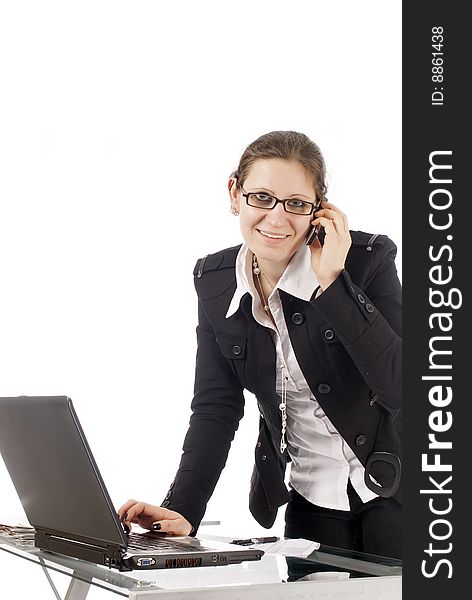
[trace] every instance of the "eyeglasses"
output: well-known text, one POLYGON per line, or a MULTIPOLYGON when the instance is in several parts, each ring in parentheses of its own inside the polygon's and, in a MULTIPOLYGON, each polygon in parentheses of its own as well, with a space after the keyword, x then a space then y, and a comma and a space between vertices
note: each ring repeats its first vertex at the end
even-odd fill
POLYGON ((319 205, 306 201, 294 198, 295 199, 284 199, 282 200, 263 192, 254 192, 246 193, 242 187, 243 192, 241 196, 245 197, 247 205, 257 208, 264 209, 273 209, 278 203, 282 203, 286 212, 294 214, 305 215, 309 215, 318 209, 319 205))

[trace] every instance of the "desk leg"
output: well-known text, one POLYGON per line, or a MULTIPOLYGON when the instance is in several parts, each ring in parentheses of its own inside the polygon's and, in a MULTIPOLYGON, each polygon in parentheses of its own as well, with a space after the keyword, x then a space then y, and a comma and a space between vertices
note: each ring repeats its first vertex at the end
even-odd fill
POLYGON ((51 577, 47 568, 44 564, 44 562, 40 557, 40 561, 42 568, 55 595, 57 600, 62 600, 62 599, 51 577))
MULTIPOLYGON (((64 600, 85 600, 91 585, 91 581, 83 581, 75 577, 76 571, 71 575, 70 574, 71 580, 65 596, 64 600)), ((62 600, 62 599, 52 579, 48 569, 43 560, 39 558, 42 568, 55 595, 57 600, 62 600)))
POLYGON ((75 573, 74 572, 68 589, 64 600, 84 600, 88 594, 91 585, 90 581, 86 582, 78 579, 74 577, 75 573))

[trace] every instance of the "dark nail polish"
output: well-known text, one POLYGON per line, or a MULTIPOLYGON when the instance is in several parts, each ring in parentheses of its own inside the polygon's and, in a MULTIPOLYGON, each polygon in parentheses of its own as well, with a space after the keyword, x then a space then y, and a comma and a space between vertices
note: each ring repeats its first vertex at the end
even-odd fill
POLYGON ((152 523, 151 529, 155 531, 161 530, 161 524, 159 523, 154 523, 153 525, 152 523))

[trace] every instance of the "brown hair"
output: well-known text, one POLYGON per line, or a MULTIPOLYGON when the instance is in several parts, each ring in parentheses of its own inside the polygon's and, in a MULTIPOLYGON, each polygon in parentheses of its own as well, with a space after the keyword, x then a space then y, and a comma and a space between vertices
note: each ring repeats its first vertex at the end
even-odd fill
POLYGON ((294 131, 274 131, 261 136, 247 146, 242 155, 238 167, 231 176, 236 178, 236 188, 239 189, 243 185, 251 167, 257 159, 278 158, 297 161, 301 164, 312 179, 316 197, 320 200, 324 199, 327 189, 325 163, 319 147, 304 134, 294 131))

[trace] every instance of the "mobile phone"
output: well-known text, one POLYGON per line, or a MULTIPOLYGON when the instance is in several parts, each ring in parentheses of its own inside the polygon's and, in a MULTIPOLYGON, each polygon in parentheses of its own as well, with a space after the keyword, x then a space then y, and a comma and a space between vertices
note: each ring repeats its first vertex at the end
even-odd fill
POLYGON ((318 235, 318 230, 317 226, 313 226, 310 230, 306 238, 305 244, 309 246, 314 242, 318 235))
MULTIPOLYGON (((316 226, 312 226, 309 231, 306 237, 305 244, 309 246, 310 245, 314 242, 318 235, 320 228, 321 227, 316 226)), ((321 206, 321 202, 322 201, 326 201, 326 199, 324 198, 318 204, 315 208, 313 212, 315 212, 319 210, 321 206)))

